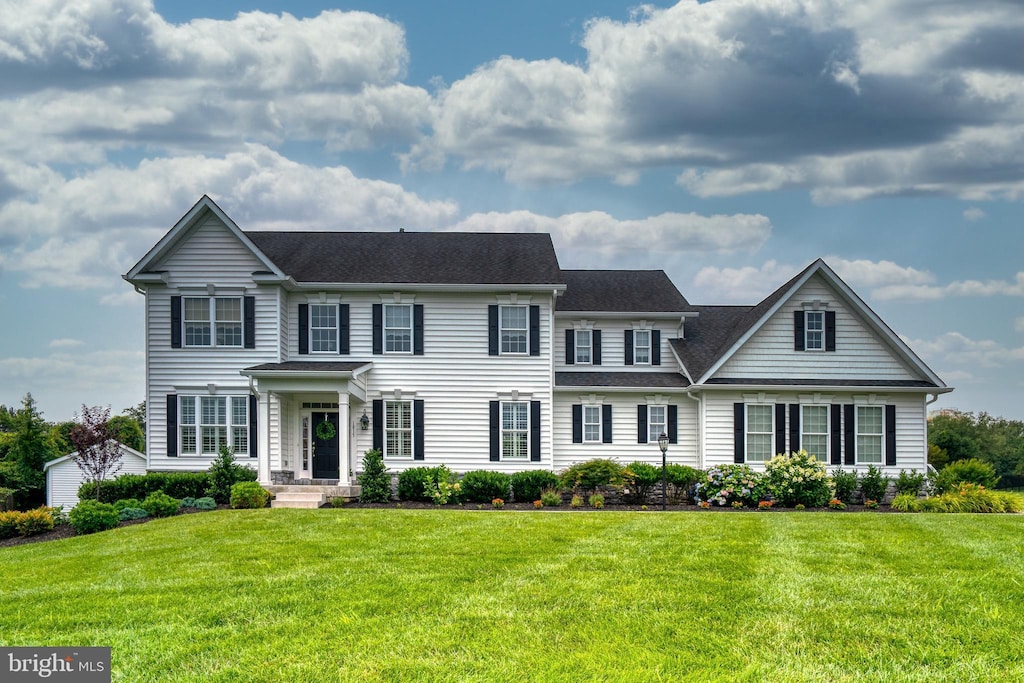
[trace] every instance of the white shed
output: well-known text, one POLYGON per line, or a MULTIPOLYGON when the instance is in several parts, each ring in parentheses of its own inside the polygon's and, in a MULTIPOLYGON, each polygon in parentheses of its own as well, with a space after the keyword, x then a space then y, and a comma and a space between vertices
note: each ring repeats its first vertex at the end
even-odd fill
MULTIPOLYGON (((78 489, 84 481, 84 474, 74 461, 72 453, 45 463, 44 470, 46 476, 47 506, 64 506, 66 511, 78 504, 78 489)), ((124 445, 120 443, 121 453, 121 469, 117 472, 117 476, 124 474, 145 474, 147 470, 147 464, 146 455, 124 445)))

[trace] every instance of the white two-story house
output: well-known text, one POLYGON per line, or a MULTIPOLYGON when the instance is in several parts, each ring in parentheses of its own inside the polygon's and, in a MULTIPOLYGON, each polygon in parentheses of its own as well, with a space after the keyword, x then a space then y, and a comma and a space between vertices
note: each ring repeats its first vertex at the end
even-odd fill
POLYGON ((443 463, 458 473, 482 468, 511 472, 532 468, 556 470, 595 457, 660 462, 659 434, 669 435, 669 461, 700 467, 736 462, 760 465, 776 453, 805 447, 832 467, 924 470, 926 463, 926 407, 948 388, 823 261, 817 261, 754 307, 690 305, 662 271, 561 270, 549 235, 537 234, 376 232, 244 232, 209 197, 203 197, 124 277, 145 296, 148 467, 152 470, 203 470, 224 444, 257 469, 261 483, 350 485, 366 450, 379 448, 390 470, 443 463))

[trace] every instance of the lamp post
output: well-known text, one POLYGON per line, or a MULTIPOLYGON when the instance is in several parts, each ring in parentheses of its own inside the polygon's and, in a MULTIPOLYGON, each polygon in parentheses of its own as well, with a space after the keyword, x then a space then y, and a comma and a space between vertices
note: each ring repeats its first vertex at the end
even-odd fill
POLYGON ((669 442, 669 438, 665 432, 662 432, 658 438, 658 444, 662 454, 662 482, 663 486, 662 495, 662 511, 666 510, 667 498, 667 469, 666 454, 669 442))

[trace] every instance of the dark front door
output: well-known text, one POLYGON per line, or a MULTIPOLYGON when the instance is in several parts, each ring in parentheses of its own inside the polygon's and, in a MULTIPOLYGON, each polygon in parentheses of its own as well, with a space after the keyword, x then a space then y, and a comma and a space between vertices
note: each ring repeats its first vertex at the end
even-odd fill
POLYGON ((339 422, 337 413, 313 412, 311 421, 314 427, 313 478, 318 479, 339 479, 339 422), (320 438, 327 432, 331 433, 330 438, 320 438), (331 429, 327 428, 324 423, 331 424, 331 429))

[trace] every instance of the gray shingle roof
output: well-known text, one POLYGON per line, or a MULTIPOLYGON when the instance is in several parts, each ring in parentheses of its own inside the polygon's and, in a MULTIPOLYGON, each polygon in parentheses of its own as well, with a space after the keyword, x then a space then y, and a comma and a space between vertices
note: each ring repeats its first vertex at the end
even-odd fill
POLYGON ((693 310, 663 270, 642 271, 638 270, 562 270, 568 290, 557 300, 556 311, 654 312, 681 312, 693 310))
POLYGON ((690 385, 687 379, 679 373, 661 372, 654 373, 646 372, 555 372, 555 387, 585 387, 654 388, 684 388, 690 385))
POLYGON ((334 283, 485 284, 560 284, 564 282, 549 234, 530 233, 388 232, 289 232, 253 231, 245 233, 268 258, 296 281, 334 283))
POLYGON ((361 362, 306 361, 287 361, 279 363, 267 363, 254 366, 245 369, 246 371, 265 372, 270 371, 293 372, 351 372, 369 364, 365 361, 361 362))
POLYGON ((706 384, 713 385, 754 385, 777 386, 828 386, 851 387, 880 387, 903 388, 921 388, 936 387, 934 383, 924 380, 870 380, 848 379, 803 379, 799 378, 785 379, 731 378, 715 378, 707 381, 706 384))

